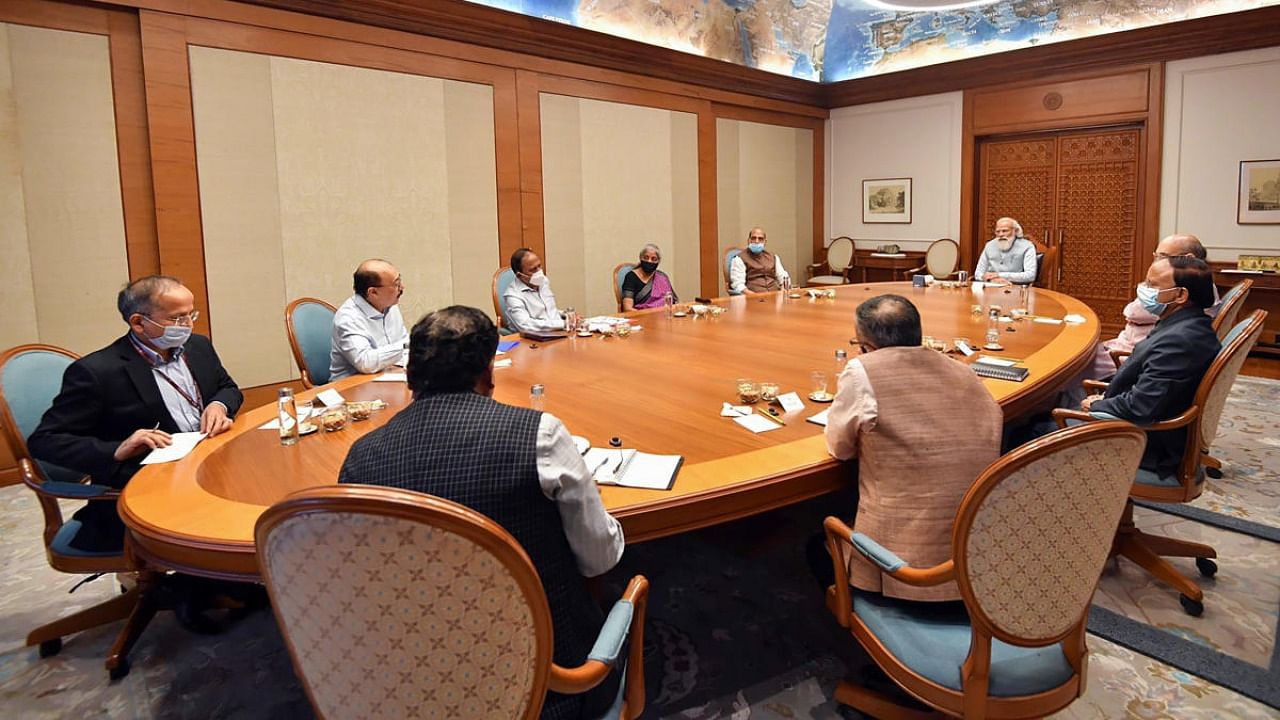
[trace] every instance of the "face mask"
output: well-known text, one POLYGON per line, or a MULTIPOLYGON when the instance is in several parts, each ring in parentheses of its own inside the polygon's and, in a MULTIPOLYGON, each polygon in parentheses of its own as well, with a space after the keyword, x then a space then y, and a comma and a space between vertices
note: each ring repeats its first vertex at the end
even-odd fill
POLYGON ((151 343, 158 348, 163 349, 171 349, 181 347, 186 343, 192 332, 192 327, 178 325, 162 326, 149 318, 143 317, 149 322, 163 328, 163 334, 159 337, 147 338, 151 343))
POLYGON ((763 252, 765 247, 764 243, 748 243, 748 250, 753 254, 759 254, 763 252))
POLYGON ((529 279, 529 284, 535 287, 540 287, 546 283, 546 277, 542 270, 540 269, 532 274, 529 279))
POLYGON ((1168 304, 1160 302, 1157 299, 1161 290, 1152 287, 1144 283, 1137 285, 1137 298, 1143 308, 1153 315, 1160 316, 1167 310, 1168 304))
POLYGON ((639 264, 641 269, 645 272, 651 274, 657 270, 658 266, 658 262, 646 261, 641 261, 639 264))
POLYGON ((997 239, 997 244, 999 248, 1002 252, 1006 252, 1011 249, 1015 241, 1015 240, 1011 238, 1009 239, 997 239))

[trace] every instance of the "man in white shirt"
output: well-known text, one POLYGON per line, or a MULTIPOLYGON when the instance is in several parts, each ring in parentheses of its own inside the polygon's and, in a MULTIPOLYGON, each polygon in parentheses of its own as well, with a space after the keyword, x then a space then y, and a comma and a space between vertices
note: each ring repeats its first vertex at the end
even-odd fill
POLYGON ((358 374, 378 373, 393 365, 401 364, 408 341, 408 335, 398 304, 404 288, 398 268, 380 258, 363 261, 353 275, 354 294, 339 307, 334 317, 331 340, 330 378, 334 380, 358 374))
POLYGON ((995 237, 986 244, 979 258, 973 279, 1001 285, 1016 284, 1029 284, 1035 281, 1037 266, 1036 250, 1035 245, 1024 237, 1022 227, 1014 218, 1004 217, 997 221, 995 227, 995 237))
POLYGON ((539 333, 566 329, 565 320, 556 306, 556 301, 548 280, 542 269, 542 262, 538 255, 528 248, 522 248, 514 252, 509 263, 517 279, 508 285, 503 295, 507 326, 520 333, 539 333))
POLYGON ((730 262, 730 295, 750 294, 773 291, 781 289, 783 281, 789 277, 783 266, 781 258, 766 250, 767 236, 761 227, 754 227, 749 233, 747 250, 735 256, 730 262))

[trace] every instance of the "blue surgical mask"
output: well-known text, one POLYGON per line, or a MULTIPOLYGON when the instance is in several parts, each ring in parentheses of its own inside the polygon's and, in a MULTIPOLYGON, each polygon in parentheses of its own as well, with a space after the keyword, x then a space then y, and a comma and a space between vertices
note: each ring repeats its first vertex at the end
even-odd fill
POLYGON ((192 333, 192 327, 179 325, 173 325, 163 326, 147 317, 143 316, 148 322, 163 328, 163 334, 159 337, 152 337, 146 338, 156 347, 162 349, 172 349, 184 346, 192 333))
POLYGON ((1157 298, 1162 290, 1152 287, 1145 283, 1140 283, 1136 288, 1138 300, 1145 310, 1156 316, 1161 316, 1168 309, 1168 303, 1159 302, 1157 298))
POLYGON ((765 248, 764 243, 748 243, 748 250, 753 254, 759 254, 763 252, 765 248))

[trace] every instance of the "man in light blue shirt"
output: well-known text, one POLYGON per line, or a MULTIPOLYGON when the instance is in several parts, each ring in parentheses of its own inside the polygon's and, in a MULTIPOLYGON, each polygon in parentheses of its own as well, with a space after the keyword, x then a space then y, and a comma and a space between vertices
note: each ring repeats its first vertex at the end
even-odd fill
POLYGON ((1036 249, 1034 244, 1023 236, 1022 226, 1015 220, 1005 216, 997 221, 995 227, 995 237, 987 243, 980 255, 974 274, 973 279, 1000 285, 1017 284, 1029 284, 1035 281, 1037 269, 1036 249))
POLYGON ((353 275, 354 294, 339 307, 334 317, 331 339, 330 378, 334 380, 358 374, 377 373, 402 362, 408 339, 408 335, 398 304, 404 288, 398 268, 388 262, 377 258, 362 262, 353 275))
POLYGON ((510 327, 518 332, 538 334, 564 330, 566 326, 565 319, 558 309, 549 281, 542 270, 542 262, 538 255, 528 248, 519 248, 512 256, 510 266, 517 279, 508 285, 503 295, 506 319, 510 327))

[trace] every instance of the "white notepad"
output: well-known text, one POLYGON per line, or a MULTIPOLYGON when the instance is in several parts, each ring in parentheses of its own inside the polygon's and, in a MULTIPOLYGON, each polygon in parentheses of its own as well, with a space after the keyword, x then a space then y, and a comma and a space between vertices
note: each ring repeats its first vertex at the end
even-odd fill
POLYGON ((684 458, 678 455, 660 455, 645 453, 632 449, 609 449, 592 447, 584 455, 584 460, 599 484, 658 490, 670 490, 684 458))
POLYGON ((806 419, 806 421, 825 427, 828 423, 828 415, 830 408, 828 408, 806 419))
POLYGON ((146 465, 173 462, 184 458, 193 450, 196 445, 206 437, 206 433, 196 432, 180 432, 171 434, 172 444, 166 447, 153 449, 140 463, 146 465))
POLYGON ((782 425, 767 418, 757 413, 733 418, 734 422, 755 433, 761 433, 779 429, 782 425))

